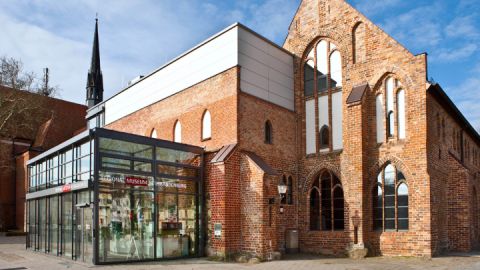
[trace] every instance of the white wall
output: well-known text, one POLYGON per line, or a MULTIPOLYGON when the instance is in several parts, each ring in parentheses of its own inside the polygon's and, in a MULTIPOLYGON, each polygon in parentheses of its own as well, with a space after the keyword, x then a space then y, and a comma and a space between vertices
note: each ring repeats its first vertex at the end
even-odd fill
POLYGON ((342 125, 343 121, 343 111, 342 92, 339 92, 332 94, 332 134, 333 140, 332 142, 333 146, 333 150, 338 150, 343 149, 343 129, 342 125))
POLYGON ((293 56, 249 31, 242 26, 237 24, 226 29, 152 73, 105 102, 105 123, 109 124, 128 115, 177 93, 215 75, 238 65, 241 65, 241 90, 260 98, 281 106, 290 110, 294 110, 293 69, 293 56))
POLYGON ((309 154, 316 153, 316 147, 315 116, 315 100, 308 100, 305 105, 306 113, 306 154, 309 154))
POLYGON ((241 78, 240 87, 242 91, 273 103, 293 111, 294 109, 294 99, 293 56, 267 42, 258 36, 243 28, 239 28, 238 38, 239 64, 241 67, 241 78))

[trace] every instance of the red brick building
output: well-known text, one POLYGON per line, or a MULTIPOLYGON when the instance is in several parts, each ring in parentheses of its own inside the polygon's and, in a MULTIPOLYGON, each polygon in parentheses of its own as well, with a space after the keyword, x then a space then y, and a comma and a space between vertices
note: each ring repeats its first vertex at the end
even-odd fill
POLYGON ((81 129, 85 129, 86 125, 85 115, 87 107, 77 104, 24 91, 17 90, 6 87, 0 85, 0 100, 2 104, 0 108, 3 125, 0 134, 0 231, 16 229, 24 231, 24 208, 26 185, 26 172, 25 161, 68 139, 81 129), (13 110, 12 116, 8 118, 8 113, 13 110))
POLYGON ((330 254, 344 254, 346 250, 367 250, 373 255, 435 256, 445 251, 469 251, 478 245, 480 236, 477 192, 480 179, 480 137, 439 86, 428 81, 427 54, 414 55, 343 0, 303 0, 292 21, 283 47, 278 46, 240 24, 234 24, 162 67, 134 82, 111 98, 101 102, 89 109, 87 118, 109 129, 204 147, 206 151, 204 180, 206 216, 200 219, 206 224, 207 254, 228 257, 243 253, 269 260, 279 253, 297 249, 303 252, 330 254), (286 192, 280 196, 279 187, 286 186, 286 192))

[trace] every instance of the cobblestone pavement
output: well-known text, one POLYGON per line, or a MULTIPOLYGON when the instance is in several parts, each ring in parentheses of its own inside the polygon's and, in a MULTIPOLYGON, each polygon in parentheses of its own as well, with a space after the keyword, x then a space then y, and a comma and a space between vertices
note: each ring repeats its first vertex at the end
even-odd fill
POLYGON ((460 269, 464 270, 475 269, 480 269, 480 253, 459 254, 437 258, 431 260, 415 258, 407 258, 403 257, 395 258, 368 258, 364 260, 356 260, 332 258, 324 258, 316 256, 304 255, 299 255, 279 261, 256 264, 241 264, 212 262, 205 259, 192 259, 150 263, 98 266, 87 265, 48 255, 33 252, 25 250, 25 237, 0 237, 0 270, 11 269, 43 269, 47 270, 64 269, 70 270, 96 268, 101 269, 169 269, 180 270, 203 269, 207 270, 226 269, 242 269, 255 270, 259 269, 290 270, 300 270, 304 269, 311 270, 376 270, 399 269, 397 270, 436 269, 460 269))

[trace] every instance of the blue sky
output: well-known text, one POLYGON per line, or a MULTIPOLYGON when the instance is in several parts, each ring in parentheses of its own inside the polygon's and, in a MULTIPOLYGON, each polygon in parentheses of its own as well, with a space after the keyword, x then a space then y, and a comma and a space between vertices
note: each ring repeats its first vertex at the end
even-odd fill
MULTIPOLYGON (((161 65, 231 24, 238 21, 281 45, 287 33, 288 26, 301 0, 226 0, 220 1, 206 0, 202 1, 194 0, 129 0, 71 0, 67 1, 47 0, 0 0, 0 30, 2 37, 0 44, 0 55, 15 57, 24 61, 25 69, 41 74, 44 67, 50 67, 51 82, 63 89, 60 93, 62 98, 83 104, 85 97, 85 86, 93 36, 95 12, 99 12, 102 65, 106 91, 105 96, 109 97, 124 87, 130 79, 142 74, 147 74, 161 65)), ((422 52, 429 52, 429 76, 440 83, 474 127, 480 130, 480 8, 477 0, 418 0, 414 1, 394 0, 347 0, 416 55, 422 52)))

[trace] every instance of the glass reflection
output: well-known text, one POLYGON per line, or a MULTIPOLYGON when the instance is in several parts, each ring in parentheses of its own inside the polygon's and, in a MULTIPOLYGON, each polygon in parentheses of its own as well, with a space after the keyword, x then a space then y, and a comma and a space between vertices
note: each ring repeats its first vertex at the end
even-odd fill
POLYGON ((158 212, 157 245, 157 258, 170 258, 190 256, 195 254, 196 250, 195 246, 196 232, 196 217, 195 196, 191 195, 184 195, 161 193, 156 195, 156 200, 158 212))

